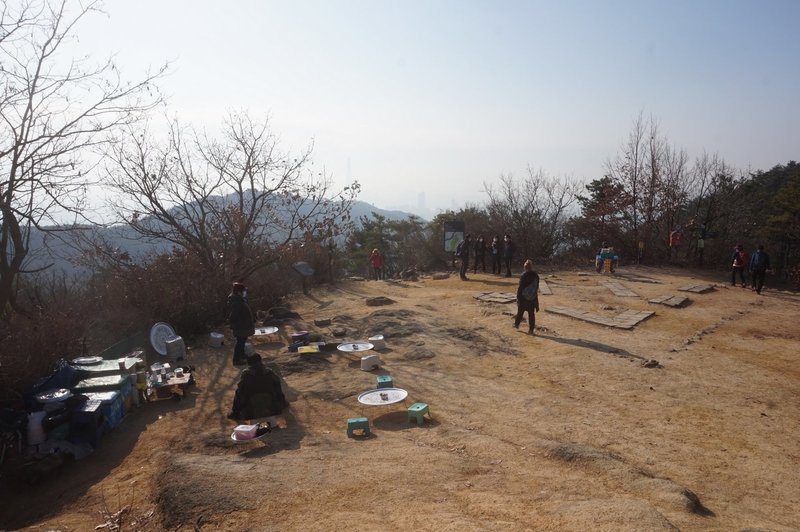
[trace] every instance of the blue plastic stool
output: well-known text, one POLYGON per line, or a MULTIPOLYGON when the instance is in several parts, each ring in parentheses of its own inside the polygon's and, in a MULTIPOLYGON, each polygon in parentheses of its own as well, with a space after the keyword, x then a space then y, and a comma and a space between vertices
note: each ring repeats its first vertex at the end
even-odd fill
POLYGON ((353 435, 353 430, 363 430, 363 435, 369 435, 370 433, 368 418, 364 417, 358 417, 354 418, 349 418, 347 425, 347 436, 352 439, 353 435))
POLYGON ((415 403, 408 408, 408 420, 416 419, 417 425, 422 425, 424 422, 424 415, 427 413, 430 417, 429 405, 426 403, 415 403))
POLYGON ((393 378, 389 375, 378 375, 377 378, 377 388, 393 388, 393 378))

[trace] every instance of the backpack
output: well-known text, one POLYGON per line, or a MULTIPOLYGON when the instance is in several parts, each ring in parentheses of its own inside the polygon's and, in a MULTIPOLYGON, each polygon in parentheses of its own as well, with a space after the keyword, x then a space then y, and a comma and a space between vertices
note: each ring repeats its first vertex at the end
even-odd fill
POLYGON ((521 294, 522 298, 526 300, 532 302, 538 300, 538 279, 522 289, 521 294))

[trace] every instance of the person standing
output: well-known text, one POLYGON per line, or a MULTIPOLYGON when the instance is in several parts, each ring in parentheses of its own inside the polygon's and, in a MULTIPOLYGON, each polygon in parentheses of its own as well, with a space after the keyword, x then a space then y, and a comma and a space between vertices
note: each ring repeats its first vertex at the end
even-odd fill
POLYGON ((511 268, 511 264, 516 247, 515 243, 511 239, 510 235, 506 234, 504 237, 503 256, 506 268, 506 272, 505 277, 512 277, 511 268))
POLYGON ((761 294, 766 274, 771 268, 769 256, 765 250, 763 245, 759 244, 756 251, 752 255, 749 265, 752 281, 752 288, 759 294, 761 294))
POLYGON ((742 288, 746 287, 746 280, 744 272, 747 266, 746 255, 743 250, 743 246, 739 244, 735 247, 731 258, 732 264, 732 270, 731 282, 732 286, 736 286, 736 275, 739 274, 742 284, 742 288))
POLYGON ((382 255, 379 250, 375 248, 370 256, 370 261, 373 271, 374 280, 384 280, 384 259, 382 255))
POLYGON ((535 312, 539 311, 538 297, 539 277, 537 272, 533 271, 533 262, 529 259, 524 262, 524 271, 520 278, 516 297, 517 303, 517 312, 514 322, 514 329, 518 328, 523 318, 523 313, 528 312, 529 334, 533 335, 535 331, 535 312))
POLYGON ((503 244, 502 244, 498 235, 495 235, 492 240, 491 245, 492 274, 501 274, 503 244))
POLYGON ((233 365, 244 365, 246 362, 245 347, 248 337, 255 334, 253 315, 246 298, 247 294, 246 286, 242 283, 238 282, 233 282, 232 290, 228 297, 229 317, 229 325, 236 339, 233 356, 233 365))
POLYGON ((486 270, 485 265, 486 243, 482 235, 479 235, 474 245, 474 266, 473 273, 477 273, 479 262, 484 274, 486 270))
POLYGON ((460 260, 460 271, 459 275, 462 280, 468 280, 466 274, 469 263, 469 256, 471 245, 471 238, 470 234, 466 234, 463 241, 458 246, 455 253, 460 260))

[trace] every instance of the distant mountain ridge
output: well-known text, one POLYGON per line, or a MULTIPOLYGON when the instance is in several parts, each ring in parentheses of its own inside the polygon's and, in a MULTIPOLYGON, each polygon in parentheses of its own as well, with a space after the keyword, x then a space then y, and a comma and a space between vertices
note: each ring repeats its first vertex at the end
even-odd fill
MULTIPOLYGON (((25 269, 30 271, 47 267, 51 271, 57 274, 64 274, 68 277, 83 277, 90 272, 76 266, 72 262, 77 256, 78 250, 56 238, 44 231, 34 229, 31 235, 28 260, 25 269)), ((131 229, 125 225, 120 224, 107 227, 93 227, 98 235, 112 245, 129 254, 136 259, 152 252, 162 253, 169 250, 172 244, 165 241, 144 241, 131 229)), ((386 210, 362 201, 354 201, 350 209, 351 218, 358 229, 361 225, 362 217, 372 218, 373 213, 384 217, 388 220, 396 221, 405 220, 414 214, 397 210, 386 210)))

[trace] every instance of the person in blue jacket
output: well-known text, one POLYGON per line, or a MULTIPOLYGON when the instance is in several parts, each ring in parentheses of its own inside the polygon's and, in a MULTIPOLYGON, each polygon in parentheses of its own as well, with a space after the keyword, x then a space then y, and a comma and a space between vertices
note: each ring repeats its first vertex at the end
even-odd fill
POLYGON ((767 271, 771 270, 770 258, 765 250, 763 245, 759 244, 756 251, 752 255, 750 259, 749 268, 751 275, 752 289, 761 294, 767 271))

